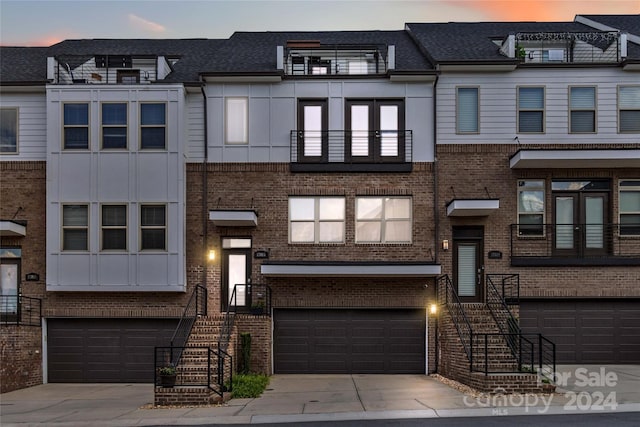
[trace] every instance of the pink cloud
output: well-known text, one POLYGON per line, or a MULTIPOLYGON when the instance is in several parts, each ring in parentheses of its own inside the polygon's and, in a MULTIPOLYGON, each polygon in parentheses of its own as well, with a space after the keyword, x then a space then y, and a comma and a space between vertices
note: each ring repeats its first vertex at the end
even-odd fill
POLYGON ((148 20, 140 17, 132 13, 127 15, 129 22, 136 28, 146 31, 157 33, 161 33, 166 31, 166 28, 162 25, 148 20))

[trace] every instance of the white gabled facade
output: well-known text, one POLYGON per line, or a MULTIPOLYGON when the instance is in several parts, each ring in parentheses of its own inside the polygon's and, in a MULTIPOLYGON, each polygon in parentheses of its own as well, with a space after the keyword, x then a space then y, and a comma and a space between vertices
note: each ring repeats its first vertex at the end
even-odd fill
POLYGON ((47 275, 47 290, 51 291, 132 292, 185 291, 185 214, 184 141, 187 136, 184 117, 185 95, 182 85, 157 85, 149 86, 131 85, 48 85, 47 90, 46 112, 47 118, 47 275), (102 149, 101 106, 106 103, 127 104, 127 146, 123 149, 102 149), (68 103, 88 104, 89 149, 63 149, 64 106, 68 103), (165 104, 165 133, 166 149, 141 149, 141 103, 165 104), (103 250, 101 232, 101 210, 104 205, 126 206, 126 249, 114 250, 103 250), (63 250, 63 210, 65 205, 87 207, 87 250, 63 250), (165 207, 165 249, 143 250, 141 239, 141 208, 147 205, 165 207))

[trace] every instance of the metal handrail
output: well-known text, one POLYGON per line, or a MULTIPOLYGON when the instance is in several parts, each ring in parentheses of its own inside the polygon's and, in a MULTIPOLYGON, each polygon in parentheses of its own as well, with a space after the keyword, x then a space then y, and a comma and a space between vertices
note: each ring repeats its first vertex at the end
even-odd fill
MULTIPOLYGON (((206 315, 207 311, 207 288, 197 284, 183 312, 183 314, 178 324, 170 341, 170 346, 177 348, 184 348, 187 342, 195 321, 198 316, 206 315)), ((171 361, 174 367, 179 365, 179 364, 182 351, 176 352, 176 358, 171 361)))
POLYGON ((472 344, 474 334, 470 323, 468 319, 457 294, 448 275, 444 274, 436 279, 436 286, 439 296, 439 302, 446 305, 452 318, 455 327, 461 340, 464 349, 470 361, 470 366, 473 367, 473 353, 472 344), (441 291, 444 286, 444 301, 441 301, 443 295, 441 291))
POLYGON ((232 292, 229 298, 221 332, 218 342, 218 349, 221 351, 225 351, 229 343, 231 337, 231 333, 234 323, 235 319, 235 315, 237 311, 237 290, 238 286, 244 286, 245 288, 249 285, 245 284, 237 284, 233 286, 232 292))
POLYGON ((498 291, 493 282, 494 278, 502 277, 504 282, 504 275, 500 275, 486 274, 486 305, 495 321, 500 333, 502 333, 506 343, 510 349, 513 356, 517 358, 520 352, 519 344, 519 340, 512 339, 514 335, 522 334, 518 322, 512 314, 503 297, 498 291))

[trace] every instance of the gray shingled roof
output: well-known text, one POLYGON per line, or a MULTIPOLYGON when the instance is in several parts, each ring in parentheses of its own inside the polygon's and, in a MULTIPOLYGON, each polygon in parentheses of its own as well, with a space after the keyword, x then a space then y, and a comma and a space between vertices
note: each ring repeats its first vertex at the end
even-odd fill
POLYGON ((579 15, 591 20, 608 26, 615 29, 635 35, 640 37, 640 13, 635 15, 579 15))
POLYGON ((0 84, 21 83, 45 83, 47 70, 47 52, 48 48, 44 47, 0 47, 0 84))
POLYGON ((172 73, 160 82, 197 82, 199 78, 199 73, 202 69, 203 64, 209 62, 211 57, 225 41, 216 39, 83 39, 79 40, 66 40, 50 47, 49 56, 78 55, 138 55, 165 56, 180 59, 175 65, 172 73))
POLYGON ((396 45, 396 71, 424 71, 434 68, 420 52, 414 41, 403 31, 337 31, 321 32, 235 32, 228 41, 217 53, 216 57, 201 71, 215 73, 262 73, 277 72, 276 65, 277 56, 276 52, 277 46, 286 46, 288 40, 319 40, 322 45, 379 45, 386 56, 387 45, 396 45))
MULTIPOLYGON (((501 54, 498 46, 492 41, 504 39, 510 34, 514 34, 522 32, 593 32, 594 28, 575 22, 498 22, 454 23, 414 23, 406 24, 407 29, 426 50, 433 61, 440 63, 445 62, 489 61, 494 62, 513 62, 514 60, 501 54)), ((638 51, 634 44, 630 49, 630 56, 638 57, 638 51)))

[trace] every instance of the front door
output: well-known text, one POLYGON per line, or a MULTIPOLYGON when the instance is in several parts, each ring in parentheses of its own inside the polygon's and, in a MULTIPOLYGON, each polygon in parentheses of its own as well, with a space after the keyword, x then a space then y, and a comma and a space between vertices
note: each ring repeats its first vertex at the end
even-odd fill
POLYGON ((5 322, 13 322, 17 320, 19 306, 18 301, 20 273, 20 259, 8 259, 4 258, 0 260, 0 321, 5 322))
POLYGON ((483 227, 453 227, 454 273, 454 280, 457 292, 461 302, 482 302, 484 289, 483 284, 484 269, 483 256, 483 227))
POLYGON ((608 192, 554 192, 554 213, 555 219, 554 254, 562 256, 594 256, 607 254, 609 247, 609 233, 607 228, 608 216, 608 192))
POLYGON ((222 309, 225 310, 229 307, 242 311, 251 305, 251 239, 247 238, 223 238, 222 245, 223 249, 222 272, 223 277, 222 284, 222 309))

